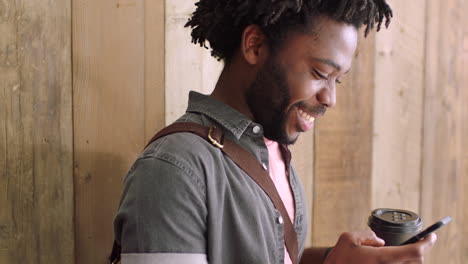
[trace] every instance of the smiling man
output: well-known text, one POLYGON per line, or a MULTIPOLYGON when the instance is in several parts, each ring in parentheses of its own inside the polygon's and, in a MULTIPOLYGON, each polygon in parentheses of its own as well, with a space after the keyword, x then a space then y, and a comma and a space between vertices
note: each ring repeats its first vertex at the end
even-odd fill
POLYGON ((287 146, 294 143, 301 134, 312 129, 316 118, 322 117, 336 102, 336 86, 350 69, 357 44, 359 27, 366 26, 365 34, 385 21, 387 26, 393 13, 383 0, 201 0, 187 25, 192 28, 193 41, 202 45, 209 44, 215 57, 224 61, 225 65, 213 93, 208 96, 191 91, 187 112, 177 121, 217 128, 223 140, 209 139, 190 133, 180 132, 160 137, 148 145, 132 167, 126 178, 120 208, 115 220, 116 245, 121 247, 123 263, 184 263, 203 264, 207 263, 232 264, 334 263, 341 264, 392 263, 423 263, 423 256, 435 243, 435 236, 431 236, 415 244, 398 247, 383 247, 384 242, 369 231, 343 233, 332 248, 305 248, 307 225, 306 199, 300 180, 290 162, 291 158, 287 146), (231 158, 221 145, 225 140, 247 151, 238 162, 231 158), (243 158, 252 161, 262 170, 254 175, 243 166, 243 158), (257 177, 272 183, 273 192, 258 182, 257 177))

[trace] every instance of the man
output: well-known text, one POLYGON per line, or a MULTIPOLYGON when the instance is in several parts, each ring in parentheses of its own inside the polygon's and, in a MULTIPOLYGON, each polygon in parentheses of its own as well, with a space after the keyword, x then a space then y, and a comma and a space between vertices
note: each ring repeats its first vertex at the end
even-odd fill
POLYGON ((312 129, 315 119, 324 115, 326 109, 336 104, 336 84, 349 71, 356 48, 359 28, 366 25, 365 35, 376 25, 378 29, 385 18, 387 27, 392 13, 385 0, 201 0, 187 26, 192 28, 193 42, 203 45, 207 42, 211 48, 213 56, 224 61, 225 65, 213 92, 209 97, 191 91, 187 112, 176 122, 188 122, 221 128, 225 138, 239 145, 252 154, 271 178, 288 215, 282 215, 269 196, 255 181, 219 148, 199 136, 189 133, 178 133, 160 138, 148 146, 134 164, 126 178, 121 204, 115 223, 116 240, 122 247, 122 263, 218 263, 222 264, 239 263, 346 263, 423 263, 423 256, 435 243, 435 234, 413 245, 397 247, 383 247, 384 243, 370 231, 343 233, 330 251, 325 248, 303 248, 307 229, 305 197, 299 178, 291 165, 287 145, 293 144, 301 133, 312 129), (285 223, 290 220, 293 225, 298 244, 297 256, 285 243, 285 223))

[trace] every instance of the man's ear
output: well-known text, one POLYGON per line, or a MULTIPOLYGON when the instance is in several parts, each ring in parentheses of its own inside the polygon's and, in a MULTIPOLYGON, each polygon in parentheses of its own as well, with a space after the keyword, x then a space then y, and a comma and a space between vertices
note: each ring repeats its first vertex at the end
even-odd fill
POLYGON ((244 30, 242 35, 241 46, 241 51, 244 58, 249 64, 254 65, 261 64, 267 56, 267 47, 266 38, 259 26, 255 25, 248 25, 244 30))

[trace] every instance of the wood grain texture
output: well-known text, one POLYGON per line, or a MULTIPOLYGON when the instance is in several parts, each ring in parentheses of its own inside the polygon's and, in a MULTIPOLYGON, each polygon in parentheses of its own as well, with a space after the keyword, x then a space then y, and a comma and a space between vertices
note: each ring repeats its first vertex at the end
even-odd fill
POLYGON ((151 139, 155 133, 165 126, 165 49, 165 0, 147 0, 144 3, 145 14, 144 12, 144 38, 145 52, 144 56, 145 66, 145 88, 144 92, 145 118, 145 142, 151 139))
POLYGON ((194 0, 172 0, 166 2, 166 66, 165 70, 166 92, 166 123, 170 124, 184 113, 187 107, 189 90, 194 90, 206 94, 210 94, 213 90, 220 73, 223 65, 215 59, 210 56, 210 52, 204 48, 191 43, 190 29, 184 26, 191 14, 195 9, 194 0))
MULTIPOLYGON (((146 106, 147 102, 157 105, 164 101, 160 98, 149 98, 159 93, 150 89, 158 86, 157 72, 153 78, 150 71, 158 69, 159 62, 156 54, 162 51, 150 51, 149 62, 145 62, 145 52, 150 48, 145 45, 158 45, 153 38, 145 39, 145 28, 151 33, 158 25, 150 26, 151 20, 145 20, 145 2, 133 0, 113 0, 97 1, 75 0, 73 4, 73 20, 74 120, 75 168, 76 263, 105 263, 111 248, 113 239, 113 221, 121 194, 124 176, 137 156, 144 146, 147 134, 157 125, 158 119, 152 106, 146 106), (150 119, 156 120, 153 124, 150 119)), ((155 50, 162 47, 154 46, 155 50)))
POLYGON ((421 150, 424 84, 425 42, 425 0, 417 0, 415 1, 390 1, 395 16, 388 30, 382 29, 376 36, 375 88, 372 153, 372 209, 379 208, 399 208, 419 212, 421 175, 421 150))
POLYGON ((7 0, 0 3, 0 237, 0 263, 74 263, 73 204, 72 136, 72 101, 71 64, 71 1, 37 1, 7 0))
POLYGON ((371 153, 373 100, 375 35, 371 33, 366 39, 361 38, 351 72, 345 79, 343 84, 337 87, 337 107, 328 111, 326 115, 317 121, 315 141, 314 199, 313 212, 312 238, 314 246, 327 246, 334 245, 340 233, 347 231, 364 229, 366 222, 366 218, 370 211, 371 179, 371 167, 372 157, 371 153))
POLYGON ((466 5, 463 1, 453 0, 442 1, 430 0, 428 4, 427 15, 427 46, 426 51, 425 108, 423 148, 423 162, 422 167, 423 177, 421 206, 423 219, 427 225, 446 216, 452 216, 455 220, 438 232, 439 237, 438 242, 427 259, 427 263, 448 263, 452 264, 466 263, 466 249, 465 234, 466 211, 468 207, 465 203, 466 190, 463 184, 467 177, 464 157, 467 148, 466 113, 466 87, 464 83, 466 71, 463 67, 464 32, 466 27, 464 16, 466 5))
MULTIPOLYGON (((466 225, 466 221, 468 221, 468 151, 464 151, 468 146, 468 139, 466 135, 468 135, 468 107, 466 103, 468 100, 468 91, 467 87, 468 81, 468 16, 464 15, 462 23, 463 25, 463 40, 462 63, 462 82, 461 97, 463 101, 461 113, 462 113, 462 143, 462 154, 461 158, 463 163, 463 169, 462 173, 463 181, 463 189, 462 193, 463 197, 463 217, 461 226, 462 240, 459 244, 462 253, 461 258, 463 260, 468 260, 468 241, 465 239, 468 235, 468 225, 466 225)), ((464 13, 468 12, 468 1, 463 1, 463 11, 464 13)))

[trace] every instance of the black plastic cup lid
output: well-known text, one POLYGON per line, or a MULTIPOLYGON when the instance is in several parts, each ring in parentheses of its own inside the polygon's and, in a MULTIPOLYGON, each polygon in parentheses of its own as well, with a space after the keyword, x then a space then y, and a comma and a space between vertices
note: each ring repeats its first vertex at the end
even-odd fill
POLYGON ((371 215, 369 216, 368 223, 369 227, 373 230, 378 230, 383 232, 400 233, 413 233, 421 230, 422 226, 422 221, 420 217, 415 213, 407 210, 397 209, 380 208, 372 211, 371 215))

